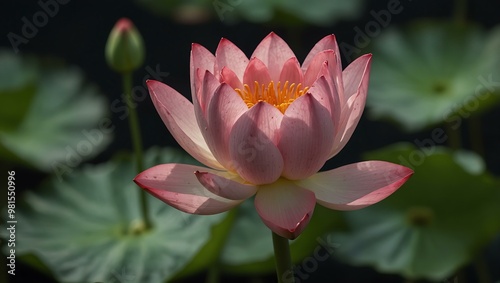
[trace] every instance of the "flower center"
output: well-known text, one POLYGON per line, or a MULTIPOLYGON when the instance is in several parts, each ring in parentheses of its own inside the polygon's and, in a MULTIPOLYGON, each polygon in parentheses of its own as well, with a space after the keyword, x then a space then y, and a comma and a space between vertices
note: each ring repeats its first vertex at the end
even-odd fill
POLYGON ((283 113, 284 113, 290 104, 295 100, 306 93, 310 87, 305 87, 303 88, 301 83, 296 84, 294 83, 290 84, 287 80, 282 86, 280 81, 275 85, 272 80, 268 85, 260 84, 255 80, 253 90, 246 84, 243 85, 243 89, 236 88, 235 90, 240 96, 249 108, 261 101, 267 102, 275 107, 283 113))

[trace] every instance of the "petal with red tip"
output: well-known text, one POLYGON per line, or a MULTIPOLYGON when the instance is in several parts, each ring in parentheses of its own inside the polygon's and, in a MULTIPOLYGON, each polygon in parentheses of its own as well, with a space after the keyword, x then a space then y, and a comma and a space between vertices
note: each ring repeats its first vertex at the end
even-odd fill
POLYGON ((256 57, 264 63, 267 67, 272 80, 276 82, 278 81, 283 66, 288 59, 296 56, 285 41, 277 35, 272 32, 264 38, 256 48, 251 57, 252 58, 256 57))
POLYGON ((340 100, 341 104, 344 101, 343 94, 342 65, 339 48, 334 35, 328 35, 319 41, 311 50, 302 64, 302 68, 305 72, 309 67, 313 60, 318 54, 327 50, 333 50, 334 54, 334 60, 329 59, 329 65, 330 71, 332 78, 333 83, 338 87, 337 91, 340 96, 340 100))
POLYGON ((316 196, 318 203, 330 209, 343 210, 351 210, 360 209, 378 202, 384 199, 390 195, 409 179, 414 172, 410 169, 403 166, 383 161, 367 161, 348 165, 328 171, 318 173, 305 180, 297 181, 298 185, 313 191, 316 196))
POLYGON ((204 139, 199 127, 197 123, 193 105, 186 98, 170 87, 158 81, 149 80, 147 83, 151 97, 157 111, 170 132, 182 148, 199 161, 207 166, 218 169, 223 169, 222 165, 215 159, 204 139))
POLYGON ((284 177, 294 180, 306 178, 317 172, 324 165, 333 144, 334 133, 333 132, 333 123, 329 111, 324 107, 309 93, 299 98, 292 103, 285 112, 280 128, 280 140, 278 146, 282 154, 284 163, 283 174, 284 177))
POLYGON ((217 195, 227 199, 234 200, 244 200, 254 195, 257 190, 256 186, 239 182, 208 172, 204 172, 197 171, 195 174, 201 184, 207 189, 211 192, 217 195))
MULTIPOLYGON (((333 50, 336 54, 340 54, 338 46, 336 40, 335 35, 331 34, 326 36, 316 43, 315 45, 308 54, 304 60, 302 66, 303 69, 306 70, 314 57, 315 57, 317 53, 327 50, 333 50)), ((340 59, 339 57, 339 60, 335 62, 341 66, 340 59)))
POLYGON ((241 82, 243 75, 247 65, 249 61, 245 54, 235 45, 230 41, 228 39, 222 38, 219 44, 215 53, 215 74, 217 75, 221 72, 224 67, 227 67, 234 72, 241 82))
POLYGON ((316 202, 315 196, 313 192, 302 188, 287 180, 281 179, 273 184, 262 186, 257 193, 254 201, 256 209, 262 220, 273 232, 283 237, 290 239, 294 239, 298 237, 308 224, 312 216, 316 202))
POLYGON ((242 202, 241 200, 230 200, 214 194, 206 189, 197 179, 195 172, 200 170, 207 171, 207 168, 196 166, 180 164, 162 164, 148 169, 137 175, 134 181, 141 187, 157 198, 178 209, 185 212, 195 214, 203 214, 203 215, 220 213, 228 210, 242 202))
POLYGON ((253 184, 264 184, 271 183, 277 180, 282 173, 283 165, 283 159, 276 145, 279 132, 279 128, 283 115, 278 109, 265 102, 259 102, 242 115, 235 123, 231 132, 229 142, 230 155, 235 171, 245 180, 253 184))
POLYGON ((198 44, 194 43, 193 42, 190 57, 190 72, 191 90, 191 94, 194 95, 198 93, 198 88, 200 87, 200 83, 196 75, 197 69, 207 70, 212 73, 214 72, 215 56, 209 51, 204 47, 198 44))

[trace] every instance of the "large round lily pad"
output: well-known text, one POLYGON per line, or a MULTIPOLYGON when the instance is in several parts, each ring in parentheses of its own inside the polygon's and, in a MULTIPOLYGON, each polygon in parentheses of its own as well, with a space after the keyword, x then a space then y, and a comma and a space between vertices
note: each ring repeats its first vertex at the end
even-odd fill
POLYGON ((483 171, 477 171, 478 166, 466 167, 462 165, 467 156, 471 156, 471 162, 477 163, 477 157, 469 154, 460 154, 458 160, 455 153, 448 150, 435 148, 429 149, 429 155, 425 155, 420 149, 406 145, 398 145, 367 154, 367 159, 377 159, 398 162, 414 167, 415 173, 409 181, 388 199, 364 209, 345 213, 346 218, 352 229, 350 233, 333 233, 333 237, 340 245, 337 255, 347 262, 358 265, 371 265, 381 272, 396 273, 412 279, 422 278, 439 281, 451 275, 459 268, 474 258, 475 254, 491 240, 500 230, 498 218, 500 214, 500 181, 483 171), (417 155, 423 158, 417 159, 417 155))
MULTIPOLYGON (((226 215, 198 216, 183 213, 148 195, 149 211, 154 227, 145 231, 141 217, 139 202, 139 188, 131 181, 136 174, 132 161, 116 161, 96 166, 86 166, 70 175, 63 181, 54 178, 36 193, 26 193, 23 197, 23 205, 17 208, 16 256, 33 254, 41 260, 59 282, 127 282, 160 283, 175 276, 193 262, 201 249, 207 246, 215 225, 223 222, 226 215)), ((188 163, 193 161, 176 151, 153 149, 146 154, 145 163, 148 167, 159 163, 176 162, 188 163)), ((203 254, 204 263, 193 266, 191 271, 206 267, 216 259, 217 253, 203 254)), ((209 244, 219 249, 221 243, 216 239, 209 244)), ((5 236, 5 228, 0 233, 5 236)))
POLYGON ((390 28, 373 40, 373 61, 371 75, 370 91, 367 103, 371 116, 377 118, 389 118, 410 132, 444 122, 450 123, 453 128, 459 127, 463 119, 476 115, 500 101, 500 51, 500 28, 487 32, 476 26, 470 25, 457 25, 439 22, 418 22, 403 28, 390 28))
POLYGON ((96 86, 86 83, 80 70, 73 67, 49 67, 40 63, 34 58, 25 58, 8 51, 0 51, 0 97, 2 101, 0 108, 0 155, 6 160, 31 166, 43 171, 54 171, 62 176, 64 172, 70 172, 81 162, 97 155, 110 143, 113 126, 110 119, 104 117, 109 106, 105 98, 101 95, 96 86))

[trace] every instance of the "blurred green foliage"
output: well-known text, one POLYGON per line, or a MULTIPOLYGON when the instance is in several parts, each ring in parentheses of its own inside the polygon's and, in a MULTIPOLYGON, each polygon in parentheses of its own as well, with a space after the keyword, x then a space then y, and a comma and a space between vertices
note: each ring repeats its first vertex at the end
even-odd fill
POLYGON ((486 32, 477 26, 467 24, 462 25, 446 22, 425 21, 413 23, 403 28, 390 28, 374 40, 372 51, 374 55, 369 93, 367 105, 373 118, 388 118, 398 124, 407 131, 415 131, 445 122, 457 124, 457 119, 467 118, 472 115, 478 115, 500 102, 500 86, 496 81, 500 74, 500 27, 490 32, 486 32))
POLYGON ((81 162, 94 157, 107 147, 111 139, 111 131, 108 127, 102 128, 103 122, 110 124, 110 120, 104 117, 107 113, 107 103, 96 86, 86 83, 80 70, 75 67, 65 67, 55 66, 54 61, 46 60, 42 63, 34 57, 25 58, 8 51, 0 51, 0 95, 2 102, 0 108, 0 156, 11 162, 30 166, 43 171, 59 170, 70 171, 81 162))
MULTIPOLYGON (((17 220, 23 224, 18 226, 16 252, 20 255, 34 255, 40 259, 60 282, 122 282, 126 279, 132 282, 159 283, 171 278, 186 267, 209 241, 214 245, 211 236, 212 226, 223 221, 227 214, 200 217, 183 213, 150 196, 149 210, 154 226, 152 230, 144 231, 139 206, 139 188, 131 181, 136 174, 131 159, 122 157, 117 160, 95 166, 87 165, 70 175, 63 181, 53 178, 36 192, 26 193, 23 203, 17 210, 17 220)), ((168 162, 196 163, 191 157, 176 150, 152 148, 146 153, 145 164, 149 166, 168 162)), ((206 268, 218 257, 213 251, 204 254, 203 261, 191 266, 191 272, 206 268)), ((1 229, 2 236, 6 236, 6 229, 1 229)), ((221 246, 215 245, 216 251, 221 246)))
POLYGON ((411 279, 443 280, 452 275, 462 266, 475 258, 481 250, 500 230, 498 219, 500 211, 500 180, 494 178, 486 171, 474 170, 477 166, 470 167, 462 164, 477 164, 479 157, 471 153, 465 154, 438 147, 428 148, 426 153, 410 144, 398 144, 365 154, 366 159, 384 160, 399 163, 403 160, 410 160, 410 166, 414 168, 415 174, 403 187, 385 200, 362 210, 345 213, 347 221, 352 229, 351 232, 334 234, 334 238, 340 243, 337 255, 351 264, 373 266, 381 272, 397 273, 411 279))
POLYGON ((229 23, 234 23, 243 20, 255 23, 261 23, 270 22, 279 25, 298 25, 311 24, 321 26, 328 26, 340 20, 355 18, 360 15, 364 0, 358 0, 345 1, 337 0, 314 0, 305 2, 301 0, 195 0, 185 1, 177 0, 173 1, 169 0, 137 0, 139 3, 144 5, 153 12, 164 15, 184 23, 199 23, 207 21, 211 18, 215 17, 222 21, 229 23), (304 3, 307 3, 307 9, 304 9, 304 3))

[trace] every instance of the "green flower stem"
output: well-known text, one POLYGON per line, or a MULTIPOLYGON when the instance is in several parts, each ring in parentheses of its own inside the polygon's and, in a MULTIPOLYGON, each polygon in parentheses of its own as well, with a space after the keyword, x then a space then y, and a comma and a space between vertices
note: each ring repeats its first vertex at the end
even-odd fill
POLYGON ((293 275, 291 278, 287 275, 292 273, 293 271, 290 251, 288 239, 282 237, 272 232, 272 236, 274 249, 276 269, 278 281, 278 283, 284 283, 283 278, 292 279, 286 282, 294 283, 295 281, 293 275))
MULTIPOLYGON (((131 91, 132 89, 132 72, 122 73, 123 87, 125 98, 129 113, 129 124, 133 146, 135 154, 137 172, 141 172, 144 170, 143 159, 143 155, 141 135, 138 119, 138 117, 132 97, 131 91)), ((151 228, 151 221, 149 215, 147 197, 145 190, 140 189, 140 198, 142 217, 145 231, 151 228)))

